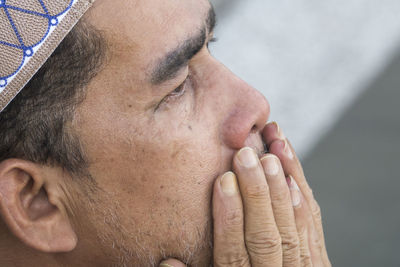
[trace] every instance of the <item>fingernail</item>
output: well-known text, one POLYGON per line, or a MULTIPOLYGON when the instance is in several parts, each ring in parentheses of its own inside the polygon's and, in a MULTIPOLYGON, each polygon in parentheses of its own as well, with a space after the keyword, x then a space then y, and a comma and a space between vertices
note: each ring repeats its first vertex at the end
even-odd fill
POLYGON ((260 160, 263 166, 265 174, 271 176, 275 176, 279 173, 279 169, 278 160, 276 157, 276 156, 270 154, 265 156, 260 160))
POLYGON ((175 267, 167 263, 162 263, 158 266, 161 267, 175 267))
POLYGON ((280 138, 280 139, 284 140, 286 138, 282 131, 281 130, 280 126, 279 125, 277 122, 273 121, 271 124, 275 125, 276 129, 276 131, 278 135, 280 138))
POLYGON ((235 174, 231 172, 226 172, 221 178, 220 182, 223 193, 227 196, 232 196, 238 193, 238 188, 236 180, 235 174))
POLYGON ((301 197, 300 190, 296 182, 293 178, 294 177, 290 176, 290 182, 289 187, 291 195, 292 204, 294 207, 299 206, 301 201, 301 197))
POLYGON ((252 148, 246 147, 244 148, 243 148, 239 151, 237 156, 241 165, 247 168, 253 167, 257 165, 257 158, 255 153, 252 148))

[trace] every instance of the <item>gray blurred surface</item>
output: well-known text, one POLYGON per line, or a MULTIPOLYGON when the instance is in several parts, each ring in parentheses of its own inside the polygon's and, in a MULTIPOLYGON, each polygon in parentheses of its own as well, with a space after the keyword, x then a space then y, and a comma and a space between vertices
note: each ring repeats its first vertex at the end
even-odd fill
POLYGON ((370 85, 362 96, 356 101, 327 135, 318 143, 316 147, 303 162, 306 174, 323 211, 324 224, 329 254, 334 266, 362 266, 367 267, 386 266, 400 266, 399 244, 400 240, 400 157, 399 153, 400 149, 400 56, 398 56, 376 80, 370 85))
POLYGON ((299 0, 295 1, 285 0, 278 1, 270 0, 215 0, 218 19, 218 24, 215 34, 219 41, 211 46, 214 55, 240 77, 263 93, 268 99, 271 105, 271 120, 277 120, 290 138, 300 156, 305 156, 314 146, 321 136, 330 130, 338 118, 342 116, 343 111, 351 105, 387 63, 400 44, 400 0, 299 0))
POLYGON ((212 49, 214 55, 241 77, 262 92, 270 100, 273 119, 278 121, 302 158, 304 169, 322 209, 328 250, 333 266, 361 266, 365 267, 386 266, 400 266, 400 171, 396 168, 400 167, 400 19, 400 0, 328 0, 324 1, 310 0, 289 1, 255 0, 214 0, 219 20, 216 35, 220 40, 212 49))

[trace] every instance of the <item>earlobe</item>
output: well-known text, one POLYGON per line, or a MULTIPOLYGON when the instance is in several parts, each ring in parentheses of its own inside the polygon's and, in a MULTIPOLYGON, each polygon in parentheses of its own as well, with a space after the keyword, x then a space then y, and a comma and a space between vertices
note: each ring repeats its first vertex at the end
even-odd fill
POLYGON ((48 169, 38 164, 18 159, 9 159, 4 161, 0 162, 0 212, 3 219, 9 230, 21 241, 27 245, 37 250, 44 252, 67 252, 73 250, 76 246, 77 242, 77 238, 69 219, 62 205, 63 201, 57 198, 63 195, 58 192, 57 180, 63 177, 54 177, 54 172, 49 173, 48 169), (51 182, 48 181, 50 176, 51 182))

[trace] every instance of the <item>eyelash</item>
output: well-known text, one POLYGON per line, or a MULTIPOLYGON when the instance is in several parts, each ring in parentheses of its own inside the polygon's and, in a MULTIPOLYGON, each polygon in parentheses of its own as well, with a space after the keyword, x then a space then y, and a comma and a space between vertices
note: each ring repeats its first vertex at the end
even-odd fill
POLYGON ((190 75, 188 75, 184 81, 183 81, 181 85, 180 85, 174 90, 165 97, 164 98, 162 101, 162 103, 172 101, 177 99, 181 97, 186 93, 186 89, 187 83, 190 77, 190 75))
MULTIPOLYGON (((176 88, 170 93, 165 97, 162 100, 159 104, 156 109, 158 109, 158 108, 161 104, 166 103, 172 100, 176 100, 183 96, 186 92, 187 91, 186 89, 187 83, 190 78, 190 75, 188 75, 181 85, 180 85, 176 88)), ((207 44, 207 48, 209 48, 209 44, 212 43, 216 42, 219 40, 215 37, 212 37, 207 44)))
POLYGON ((212 37, 207 44, 207 48, 209 48, 210 43, 214 43, 218 41, 218 38, 216 37, 212 37))

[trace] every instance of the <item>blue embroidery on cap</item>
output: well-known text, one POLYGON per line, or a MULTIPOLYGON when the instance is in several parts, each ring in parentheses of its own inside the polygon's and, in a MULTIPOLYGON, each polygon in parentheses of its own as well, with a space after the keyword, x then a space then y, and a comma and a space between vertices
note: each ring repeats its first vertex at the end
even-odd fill
POLYGON ((34 48, 44 42, 48 36, 52 27, 56 27, 59 23, 59 17, 68 11, 72 7, 74 0, 70 0, 70 2, 66 8, 58 14, 54 15, 50 15, 48 10, 46 6, 42 0, 37 0, 40 5, 43 9, 43 13, 38 12, 21 8, 17 6, 7 5, 7 0, 0 0, 0 10, 4 10, 8 20, 18 40, 19 45, 13 44, 0 40, 0 44, 14 48, 20 49, 23 54, 22 61, 21 63, 15 72, 3 77, 0 76, 0 88, 4 87, 8 84, 8 79, 16 74, 20 71, 24 64, 26 58, 34 56, 34 48), (14 10, 28 14, 45 18, 48 20, 48 27, 46 32, 39 42, 30 46, 25 45, 21 36, 8 10, 14 10))
POLYGON ((5 79, 0 79, 0 86, 3 87, 7 85, 7 80, 5 79))

